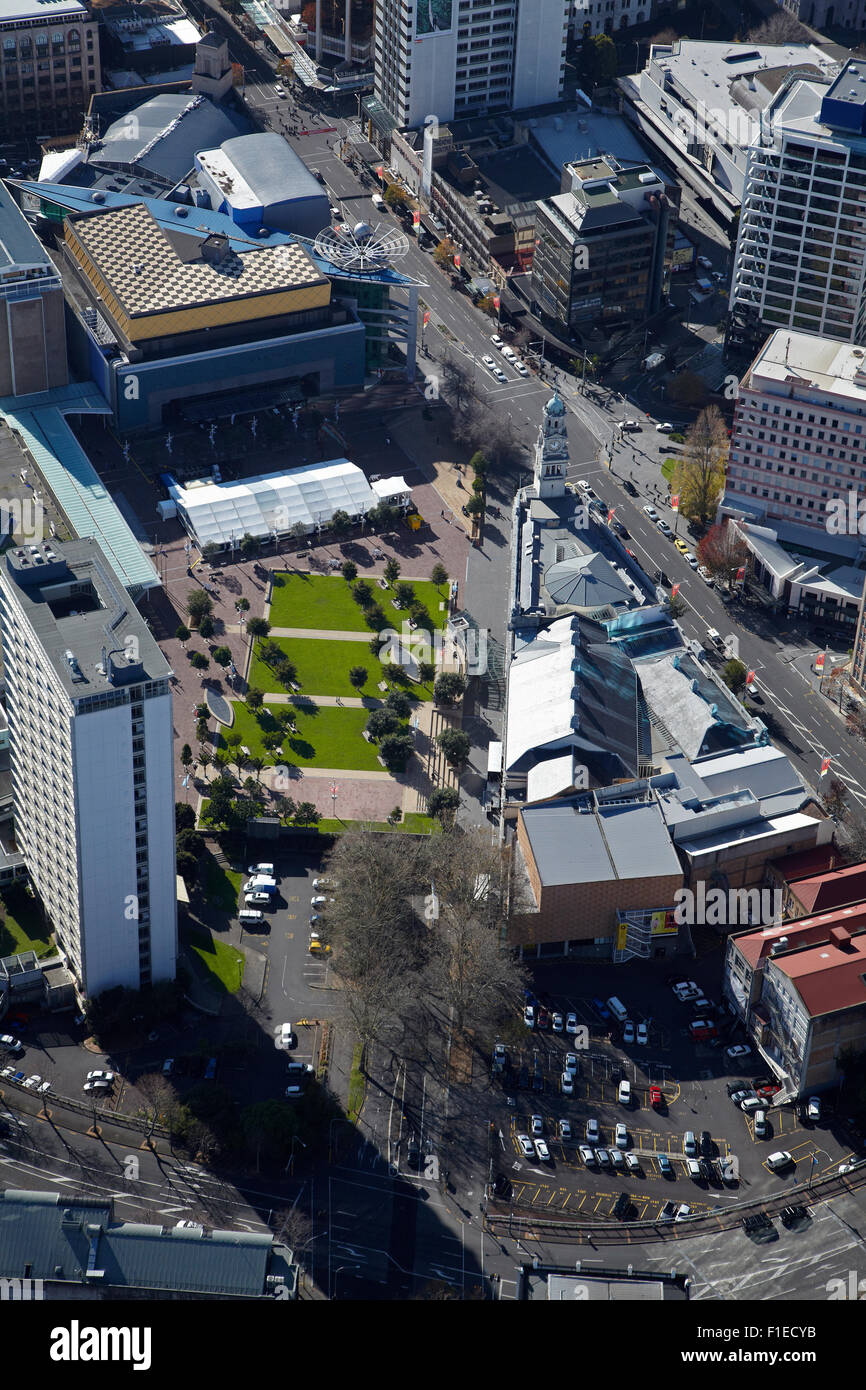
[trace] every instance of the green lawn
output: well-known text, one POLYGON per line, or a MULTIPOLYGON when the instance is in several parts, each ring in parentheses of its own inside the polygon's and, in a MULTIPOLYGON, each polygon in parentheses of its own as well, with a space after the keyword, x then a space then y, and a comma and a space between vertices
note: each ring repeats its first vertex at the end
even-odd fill
POLYGON ((395 825, 384 822, 355 821, 323 818, 316 824, 316 829, 325 833, 343 833, 352 829, 365 829, 378 832, 428 833, 437 831, 441 828, 439 822, 432 817, 419 813, 408 813, 395 825))
POLYGON ((199 877, 202 893, 208 906, 212 906, 225 915, 233 916, 237 910, 239 893, 243 874, 222 868, 208 851, 202 858, 199 877))
MULTIPOLYGON (((272 627, 282 627, 369 632, 361 609, 352 596, 351 588, 341 576, 326 576, 279 572, 275 576, 269 620, 272 627)), ((447 601, 447 583, 440 591, 429 581, 411 579, 417 598, 426 608, 435 627, 443 627, 448 613, 439 609, 440 603, 447 601)), ((393 591, 381 589, 376 580, 371 580, 376 599, 388 617, 394 616, 394 625, 399 631, 402 621, 402 612, 391 607, 393 591)))
POLYGON ((242 982, 245 961, 243 954, 233 947, 214 938, 210 931, 193 928, 186 928, 183 933, 184 942, 190 949, 209 973, 209 983, 217 989, 232 993, 238 990, 242 982))
POLYGON ((357 1125, 363 1106, 366 1094, 366 1082, 361 1069, 361 1060, 363 1053, 363 1046, 359 1044, 354 1047, 349 1083, 347 1107, 347 1117, 351 1124, 357 1125))
MULTIPOLYGON (((314 697, 319 695, 342 696, 369 696, 382 699, 384 694, 377 687, 383 676, 383 668, 378 659, 372 655, 367 641, 351 642, 309 638, 276 638, 276 642, 297 668, 297 682, 304 692, 314 697), (368 672, 367 682, 359 691, 349 681, 349 672, 353 666, 364 666, 368 672)), ((267 693, 286 693, 286 689, 257 654, 260 644, 257 642, 249 683, 267 693)), ((413 699, 432 700, 432 687, 415 683, 408 679, 398 685, 413 699)))
POLYGON ((678 462, 677 458, 668 458, 662 465, 661 470, 662 474, 668 482, 670 482, 678 462))
MULTIPOLYGON (((376 748, 361 736, 369 714, 367 709, 311 706, 302 702, 292 706, 298 734, 285 734, 282 745, 284 761, 298 765, 361 770, 382 770, 377 758, 376 748)), ((267 706, 258 712, 258 718, 241 702, 233 702, 235 715, 233 728, 241 734, 241 743, 249 748, 252 755, 263 757, 269 765, 280 761, 279 756, 269 753, 260 742, 262 733, 279 727, 267 706)))
POLYGON ((54 953, 55 947, 50 933, 44 926, 41 912, 34 898, 22 887, 13 887, 5 889, 0 900, 0 957, 33 950, 40 958, 54 953))

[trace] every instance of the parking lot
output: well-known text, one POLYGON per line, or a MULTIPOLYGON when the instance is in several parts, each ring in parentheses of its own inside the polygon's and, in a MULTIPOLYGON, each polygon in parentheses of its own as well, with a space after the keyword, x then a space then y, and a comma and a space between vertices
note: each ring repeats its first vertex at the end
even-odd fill
POLYGON ((610 1217, 625 1191, 630 1204, 628 1218, 652 1221, 683 1203, 695 1215, 745 1197, 776 1194, 787 1185, 818 1178, 852 1157, 851 1145, 827 1101, 820 1122, 810 1124, 792 1104, 776 1107, 768 1095, 763 1104, 765 1133, 758 1137, 753 1115, 745 1114, 728 1094, 728 1083, 772 1081, 768 1065, 755 1051, 729 1059, 726 1048, 745 1045, 734 1021, 718 1007, 720 957, 701 965, 700 987, 717 1036, 697 1041, 688 1028, 693 1016, 692 1000, 676 998, 673 980, 698 974, 693 961, 677 975, 670 966, 610 968, 547 963, 536 969, 536 1027, 520 1029, 520 1041, 508 1048, 508 1070, 495 1078, 498 1138, 495 1149, 496 1196, 515 1210, 525 1208, 585 1217, 610 1217), (631 1023, 647 1022, 646 1043, 623 1041, 625 1030, 605 1006, 611 994, 623 1001, 631 1023), (552 1030, 555 1014, 572 1012, 588 1026, 587 1045, 579 1051, 574 1037, 552 1030), (694 1133, 701 1171, 690 1175, 683 1143, 686 1131, 694 1133), (520 1136, 541 1139, 549 1158, 523 1153, 520 1136), (780 1173, 768 1166, 768 1156, 781 1149, 791 1154, 792 1164, 780 1173), (620 1159, 613 1159, 617 1123, 625 1123, 628 1137, 620 1159), (589 1164, 579 1150, 588 1143, 587 1120, 598 1125, 589 1164), (572 1081, 563 1086, 565 1057, 573 1052, 572 1081), (619 1103, 620 1081, 630 1082, 629 1103, 619 1103), (733 1160, 735 1180, 726 1179, 721 1165, 733 1160), (627 1168, 624 1154, 635 1154, 639 1167, 627 1168), (532 1117, 540 1117, 542 1133, 533 1135, 532 1117), (570 1124, 571 1136, 562 1138, 561 1120, 570 1124), (547 1012, 547 1027, 538 1027, 538 1015, 547 1012), (651 1103, 650 1086, 659 1087, 655 1106, 651 1103), (571 978, 580 988, 567 989, 571 978))

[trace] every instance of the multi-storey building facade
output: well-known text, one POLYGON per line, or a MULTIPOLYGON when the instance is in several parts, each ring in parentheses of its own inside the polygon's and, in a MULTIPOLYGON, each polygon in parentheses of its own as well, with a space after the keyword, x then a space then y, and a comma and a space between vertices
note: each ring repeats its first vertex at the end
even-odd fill
POLYGON ((16 836, 38 895, 81 994, 92 996, 117 985, 135 989, 175 976, 177 927, 170 669, 141 617, 94 539, 61 544, 54 542, 8 552, 0 568, 0 628, 7 693, 16 836))
POLYGON ((732 319, 741 320, 744 328, 736 330, 747 342, 749 325, 754 336, 781 326, 856 343, 866 342, 866 63, 849 62, 831 85, 816 79, 789 79, 761 118, 761 136, 751 149, 747 167, 730 302, 732 319))
MULTIPOLYGON (((807 334, 778 330, 769 338, 741 380, 737 399, 725 491, 725 505, 757 518, 779 519, 798 525, 819 528, 826 535, 846 535, 852 531, 849 494, 861 496, 866 473, 866 353, 861 349, 807 334)), ((854 536, 858 535, 855 504, 854 536)))
POLYGON ((570 0, 380 0, 375 23, 375 95, 401 126, 418 127, 429 115, 442 122, 475 112, 509 111, 556 102, 562 95, 570 0))
POLYGON ((654 0, 573 0, 571 20, 572 33, 576 39, 603 34, 611 34, 648 20, 656 7, 654 0))
POLYGON ((660 308, 666 275, 672 260, 676 217, 666 186, 658 174, 646 165, 623 166, 611 156, 566 164, 563 174, 564 193, 536 203, 536 246, 532 266, 532 294, 542 316, 567 335, 581 322, 599 321, 609 325, 639 321, 660 308))
POLYGON ((80 0, 0 0, 0 127, 17 136, 77 128, 90 95, 100 89, 101 81, 97 22, 92 18, 88 5, 80 0))
POLYGON ((60 274, 5 186, 0 182, 0 396, 21 396, 64 385, 67 380, 67 367, 63 293, 60 274))

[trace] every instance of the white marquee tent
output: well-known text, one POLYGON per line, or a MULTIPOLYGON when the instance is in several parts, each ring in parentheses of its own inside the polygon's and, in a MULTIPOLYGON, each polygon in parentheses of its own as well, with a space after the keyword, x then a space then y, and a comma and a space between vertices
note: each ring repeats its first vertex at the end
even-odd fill
POLYGON ((239 541, 246 534, 258 537, 286 534, 299 522, 310 532, 318 525, 327 526, 336 511, 343 510, 351 517, 360 517, 380 503, 381 498, 371 487, 361 469, 346 459, 342 458, 305 466, 288 473, 263 474, 235 482, 215 482, 210 479, 199 480, 183 486, 172 479, 168 480, 169 494, 177 504, 178 512, 200 546, 210 543, 226 546, 239 541))

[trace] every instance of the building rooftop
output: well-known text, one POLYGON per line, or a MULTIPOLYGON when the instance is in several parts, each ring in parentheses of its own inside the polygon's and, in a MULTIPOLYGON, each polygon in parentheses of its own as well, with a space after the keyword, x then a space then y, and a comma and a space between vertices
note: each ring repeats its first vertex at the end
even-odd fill
MULTIPOLYGON (((223 237, 213 236, 200 238, 183 231, 172 239, 142 201, 123 208, 106 210, 67 221, 67 238, 76 257, 76 242, 92 266, 128 322, 130 337, 168 331, 163 323, 137 328, 135 321, 182 310, 221 306, 223 314, 227 304, 290 291, 330 289, 329 282, 302 246, 293 242, 277 247, 263 246, 255 255, 239 256, 223 237)), ((293 298, 284 304, 282 312, 304 307, 293 298)), ((321 294, 311 300, 308 308, 321 303, 321 294)), ((280 312, 277 303, 269 306, 274 314, 280 312)))
POLYGON ((866 902, 866 863, 857 863, 812 877, 798 880, 794 892, 804 911, 809 914, 827 912, 838 908, 866 902))
POLYGON ((839 853, 833 842, 771 861, 772 868, 777 876, 789 884, 795 883, 800 880, 833 871, 839 863, 839 853))
POLYGON ((739 743, 753 743, 755 735, 754 726, 740 703, 723 687, 687 652, 682 650, 638 660, 636 668, 642 691, 649 707, 690 761, 739 743))
POLYGON ((4 183, 0 179, 0 279, 36 269, 43 269, 53 273, 54 267, 48 255, 4 183))
POLYGON ((111 171, 135 166, 138 172, 147 172, 172 186, 189 176, 194 167, 196 150, 214 148, 239 133, 247 124, 230 111, 213 102, 206 96, 186 93, 178 95, 164 93, 153 97, 123 114, 108 126, 97 143, 87 150, 87 163, 98 167, 105 166, 111 171))
POLYGON ((136 682, 165 680, 172 672, 139 611, 117 579, 106 556, 94 539, 65 542, 52 541, 6 551, 2 563, 7 584, 12 588, 69 698, 78 701, 136 682))
POLYGON ((777 329, 769 337, 752 363, 742 383, 743 388, 769 392, 781 395, 793 391, 796 395, 812 390, 836 397, 840 406, 866 412, 866 350, 853 344, 837 342, 822 336, 777 329))
POLYGON ((263 207, 301 198, 323 199, 327 197, 324 189, 300 157, 283 137, 273 130, 224 140, 219 147, 199 151, 197 158, 212 176, 219 182, 228 202, 239 207, 258 205, 263 207))
POLYGON ((591 796, 565 799, 538 806, 526 806, 520 813, 539 875, 543 886, 675 876, 681 876, 682 870, 657 803, 646 799, 603 805, 591 796))
POLYGON ((90 18, 86 6, 78 0, 0 0, 0 24, 5 24, 23 21, 42 20, 48 24, 61 17, 74 16, 84 20, 90 18))
POLYGON ((105 1286, 248 1298, 273 1294, 275 1284, 283 1284, 294 1293, 295 1271, 289 1250, 274 1244, 273 1237, 264 1233, 213 1230, 203 1231, 147 1224, 113 1222, 111 1202, 91 1201, 60 1194, 7 1189, 0 1193, 0 1267, 3 1277, 21 1278, 25 1268, 32 1279, 68 1282, 91 1288, 105 1286))

